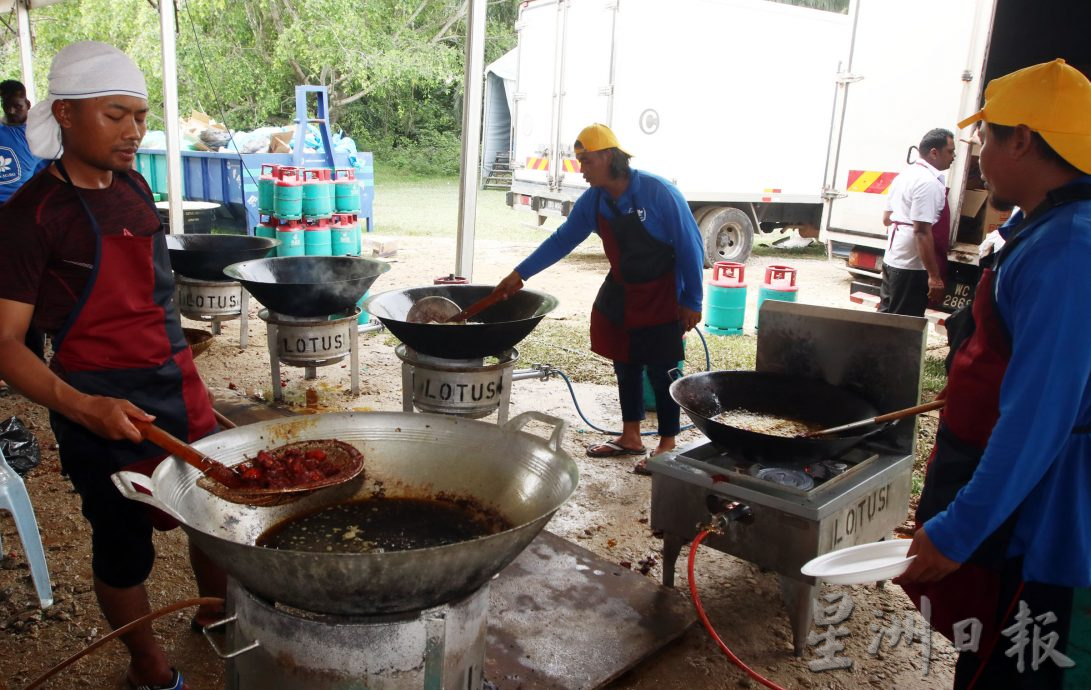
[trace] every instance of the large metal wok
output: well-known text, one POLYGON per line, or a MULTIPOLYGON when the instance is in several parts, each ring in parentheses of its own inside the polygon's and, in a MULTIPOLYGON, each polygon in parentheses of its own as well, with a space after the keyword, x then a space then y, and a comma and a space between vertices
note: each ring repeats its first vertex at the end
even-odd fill
POLYGON ((491 293, 494 286, 482 285, 436 285, 390 291, 371 296, 365 304, 366 311, 380 320, 387 329, 409 347, 421 354, 450 359, 473 359, 498 354, 514 346, 529 334, 544 317, 558 305, 557 299, 545 293, 529 289, 524 289, 483 311, 473 321, 462 324, 412 323, 406 322, 406 315, 415 302, 427 296, 439 296, 451 299, 463 310, 491 293))
POLYGON ((191 279, 213 281, 223 281, 228 279, 223 272, 224 268, 235 263, 267 257, 270 251, 280 244, 280 240, 246 235, 195 235, 167 235, 166 239, 172 270, 191 279))
POLYGON ((194 485, 201 473, 181 461, 168 457, 150 478, 129 472, 115 473, 114 482, 127 497, 153 505, 177 518, 193 541, 242 585, 262 597, 310 611, 346 615, 368 615, 420 610, 475 592, 527 546, 576 488, 579 474, 575 462, 560 448, 565 423, 539 413, 528 411, 502 426, 447 416, 413 413, 336 413, 262 422, 224 431, 194 443, 195 448, 231 466, 262 449, 297 440, 331 438, 352 444, 364 453, 364 476, 341 486, 325 489, 288 505, 262 508, 232 505, 194 485), (468 496, 496 510, 514 525, 510 530, 464 542, 417 550, 364 554, 313 553, 277 550, 254 546, 256 539, 267 529, 284 520, 329 505, 380 494, 393 497, 432 497, 441 492, 451 496, 468 496), (533 419, 555 427, 548 441, 520 430, 533 419), (151 495, 138 492, 132 484, 143 486, 151 495))
POLYGON ((302 256, 258 259, 234 264, 223 269, 225 275, 240 282, 266 308, 283 315, 302 317, 323 317, 351 310, 379 276, 390 269, 389 263, 366 258, 345 256, 302 256))
POLYGON ((807 422, 827 428, 876 416, 877 412, 871 404, 853 392, 818 380, 777 373, 748 371, 712 371, 692 374, 674 381, 670 387, 670 395, 688 414, 695 425, 720 449, 763 464, 782 466, 834 458, 872 434, 882 430, 881 426, 862 432, 858 429, 835 435, 812 438, 786 437, 759 433, 721 423, 713 418, 724 412, 737 409, 807 422))

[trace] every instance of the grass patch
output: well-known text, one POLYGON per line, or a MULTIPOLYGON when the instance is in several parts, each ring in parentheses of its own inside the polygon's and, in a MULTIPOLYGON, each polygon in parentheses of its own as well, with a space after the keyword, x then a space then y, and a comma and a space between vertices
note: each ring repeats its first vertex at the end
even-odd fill
POLYGON ((941 356, 928 353, 926 353, 922 373, 922 399, 926 400, 930 400, 934 399, 946 384, 947 376, 945 366, 945 358, 941 356))

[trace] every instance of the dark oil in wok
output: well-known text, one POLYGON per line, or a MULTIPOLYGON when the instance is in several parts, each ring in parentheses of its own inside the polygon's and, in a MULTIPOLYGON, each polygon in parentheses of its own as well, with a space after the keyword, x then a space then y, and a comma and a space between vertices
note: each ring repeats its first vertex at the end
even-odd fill
POLYGON ((439 500, 383 497, 328 506, 316 512, 284 521, 264 532, 256 542, 258 546, 286 550, 328 553, 372 553, 427 548, 465 541, 501 531, 511 526, 496 515, 485 515, 452 502, 439 500))

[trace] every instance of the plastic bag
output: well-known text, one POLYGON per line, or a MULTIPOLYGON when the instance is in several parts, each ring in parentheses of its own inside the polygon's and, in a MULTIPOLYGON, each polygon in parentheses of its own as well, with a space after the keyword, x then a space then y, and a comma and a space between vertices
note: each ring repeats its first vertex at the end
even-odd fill
POLYGON ((0 424, 0 450, 9 465, 20 475, 24 475, 39 464, 41 459, 40 448, 36 438, 17 417, 13 416, 0 424))

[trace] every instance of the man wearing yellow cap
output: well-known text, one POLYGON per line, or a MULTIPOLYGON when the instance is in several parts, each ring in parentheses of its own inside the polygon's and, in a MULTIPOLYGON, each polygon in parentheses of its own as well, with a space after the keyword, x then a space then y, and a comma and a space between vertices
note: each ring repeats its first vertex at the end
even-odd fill
POLYGON ((682 335, 700 322, 702 301, 703 251, 700 233, 685 199, 675 187, 661 177, 629 167, 630 154, 621 147, 614 133, 604 124, 593 124, 579 132, 574 148, 583 176, 591 187, 579 197, 565 223, 498 285, 496 291, 508 296, 522 287, 523 282, 566 256, 594 231, 599 235, 611 267, 596 298, 591 315, 591 347, 594 352, 613 361, 618 384, 623 424, 621 436, 588 449, 588 455, 594 457, 645 456, 639 425, 644 416, 643 373, 645 366, 655 395, 659 440, 655 454, 674 449, 681 411, 669 394, 669 371, 683 358, 682 335))
POLYGON ((943 396, 946 400, 917 515, 918 528, 909 552, 916 557, 898 582, 922 605, 927 596, 933 626, 961 645, 955 688, 1086 688, 1091 663, 1086 640, 1069 634, 1089 624, 1091 573, 1091 319, 1087 308, 1091 285, 1091 81, 1060 59, 1013 72, 988 84, 983 109, 960 123, 960 128, 981 121, 981 168, 996 205, 1021 208, 1001 230, 1007 241, 993 269, 984 269, 973 306, 974 331, 956 350, 943 396))

